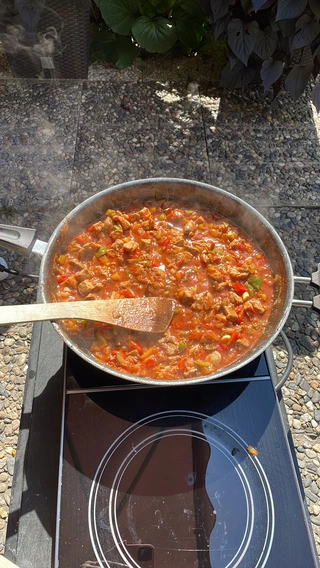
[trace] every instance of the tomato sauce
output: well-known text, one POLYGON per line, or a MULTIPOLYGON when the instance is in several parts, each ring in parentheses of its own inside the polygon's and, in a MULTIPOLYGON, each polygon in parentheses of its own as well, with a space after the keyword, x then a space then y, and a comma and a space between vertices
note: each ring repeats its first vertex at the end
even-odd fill
POLYGON ((103 324, 73 320, 64 323, 68 330, 91 339, 91 352, 99 362, 123 372, 137 376, 170 380, 191 378, 207 375, 229 366, 247 353, 263 333, 270 314, 273 298, 273 276, 266 257, 252 240, 241 230, 225 218, 211 210, 184 203, 169 201, 157 201, 124 207, 120 210, 108 210, 104 216, 80 234, 55 258, 54 268, 57 283, 55 301, 67 301, 152 296, 166 296, 176 299, 177 307, 168 330, 163 335, 145 334, 103 324))

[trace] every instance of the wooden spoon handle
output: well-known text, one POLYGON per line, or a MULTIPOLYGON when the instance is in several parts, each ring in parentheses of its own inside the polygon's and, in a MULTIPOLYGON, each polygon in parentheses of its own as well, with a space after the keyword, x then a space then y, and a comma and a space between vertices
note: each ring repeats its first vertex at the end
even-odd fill
POLYGON ((0 555, 0 568, 18 568, 18 566, 7 559, 4 556, 0 555))
POLYGON ((15 323, 68 319, 80 319, 106 323, 134 330, 157 333, 162 333, 168 326, 172 318, 174 307, 174 301, 166 298, 153 298, 135 298, 116 300, 102 300, 67 302, 24 305, 0 306, 0 325, 5 325, 15 323))
POLYGON ((85 311, 85 306, 81 306, 81 304, 88 304, 92 302, 64 302, 60 303, 36 304, 1 306, 0 309, 0 325, 4 325, 16 323, 32 322, 53 320, 62 319, 91 319, 87 312, 87 316, 81 311, 85 311))

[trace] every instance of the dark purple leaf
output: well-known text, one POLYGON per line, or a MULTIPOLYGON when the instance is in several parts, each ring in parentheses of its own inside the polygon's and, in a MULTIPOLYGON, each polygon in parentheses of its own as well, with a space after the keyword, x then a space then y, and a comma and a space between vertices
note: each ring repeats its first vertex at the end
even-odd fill
POLYGON ((216 41, 223 35, 226 33, 227 28, 230 18, 230 13, 228 12, 225 16, 217 20, 214 25, 214 37, 216 41))
POLYGON ((255 12, 257 12, 260 8, 264 7, 263 6, 266 2, 266 0, 252 0, 252 4, 255 12))
POLYGON ((228 25, 227 31, 228 35, 228 44, 235 55, 246 65, 247 65, 249 57, 253 50, 255 43, 257 30, 259 29, 257 22, 254 21, 250 23, 244 23, 238 18, 234 18, 228 25))
POLYGON ((295 65, 291 70, 287 77, 286 76, 285 85, 294 102, 296 102, 303 92, 310 78, 312 70, 312 67, 308 66, 295 65))
POLYGON ((252 12, 253 10, 253 8, 251 0, 240 0, 243 12, 245 16, 249 14, 251 10, 252 12))
POLYGON ((308 14, 305 13, 299 18, 295 24, 295 29, 298 31, 302 29, 311 21, 312 17, 308 14))
POLYGON ((314 66, 312 74, 312 75, 315 80, 320 71, 320 65, 319 58, 317 57, 315 57, 314 62, 314 66))
POLYGON ((254 47, 254 51, 261 59, 265 60, 270 58, 274 52, 277 46, 278 42, 278 38, 277 34, 273 31, 271 27, 268 27, 263 30, 257 30, 256 37, 256 41, 254 47))
POLYGON ((320 17, 320 4, 319 0, 309 0, 309 6, 313 13, 317 18, 318 20, 320 17))
POLYGON ((227 14, 229 10, 229 6, 235 3, 235 0, 211 0, 211 7, 214 21, 216 22, 218 20, 222 18, 227 14))
POLYGON ((307 6, 307 0, 278 0, 278 5, 276 17, 276 20, 291 19, 299 17, 307 6))
POLYGON ((309 21, 294 37, 293 46, 297 49, 305 47, 311 44, 314 39, 319 35, 320 31, 320 24, 314 21, 309 21))
POLYGON ((264 10, 270 7, 274 4, 276 0, 267 0, 267 2, 266 0, 262 6, 261 6, 260 10, 264 10))
POLYGON ((26 23, 29 28, 34 29, 37 25, 39 21, 44 10, 45 4, 45 0, 16 0, 15 3, 22 20, 26 23))
POLYGON ((320 83, 318 83, 314 88, 311 94, 311 99, 318 113, 320 112, 320 83))
POLYGON ((229 61, 222 71, 220 85, 222 87, 231 89, 238 88, 243 88, 255 79, 256 72, 254 68, 249 66, 245 66, 242 62, 238 60, 231 69, 230 63, 229 61))
POLYGON ((315 50, 313 54, 313 58, 315 58, 317 56, 320 61, 320 45, 319 45, 316 50, 315 50))
POLYGON ((263 62, 260 75, 263 82, 264 89, 266 90, 279 79, 283 71, 283 62, 279 61, 273 61, 271 58, 263 62))

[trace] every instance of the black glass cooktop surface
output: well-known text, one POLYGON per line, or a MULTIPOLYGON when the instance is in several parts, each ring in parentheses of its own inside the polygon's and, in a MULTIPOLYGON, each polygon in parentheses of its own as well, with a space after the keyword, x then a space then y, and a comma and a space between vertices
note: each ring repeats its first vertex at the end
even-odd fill
MULTIPOLYGON (((256 376, 243 380, 186 387, 115 391, 96 394, 72 391, 66 395, 56 562, 59 568, 127 567, 154 568, 243 568, 284 567, 306 568, 318 566, 297 478, 273 386, 264 360, 255 365, 256 376)), ((69 384, 79 385, 69 368, 69 384)), ((78 382, 90 384, 90 376, 78 382)))

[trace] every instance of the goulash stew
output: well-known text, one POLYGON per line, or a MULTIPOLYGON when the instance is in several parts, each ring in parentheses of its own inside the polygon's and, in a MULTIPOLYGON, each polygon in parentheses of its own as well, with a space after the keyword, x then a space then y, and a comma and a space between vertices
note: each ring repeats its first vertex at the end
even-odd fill
POLYGON ((167 296, 176 299, 177 305, 170 327, 163 335, 145 334, 103 324, 74 320, 65 322, 68 330, 92 338, 91 352, 98 361, 119 371, 137 376, 169 380, 191 378, 209 374, 228 366, 249 351, 264 331, 271 309, 273 293, 273 277, 265 255, 246 234, 226 219, 211 210, 184 203, 158 201, 124 207, 120 210, 108 210, 104 216, 76 237, 55 260, 55 274, 57 282, 56 301, 88 300, 150 296, 167 296))

